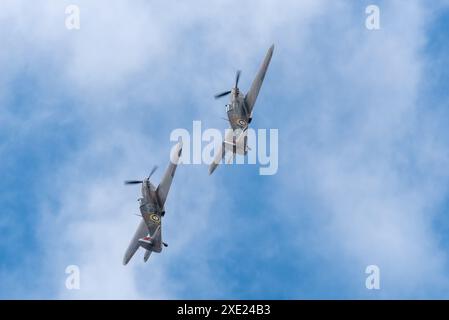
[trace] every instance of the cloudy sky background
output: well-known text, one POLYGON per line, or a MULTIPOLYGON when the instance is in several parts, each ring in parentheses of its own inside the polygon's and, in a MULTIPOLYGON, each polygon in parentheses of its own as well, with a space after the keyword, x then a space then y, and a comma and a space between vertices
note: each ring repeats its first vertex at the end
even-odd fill
POLYGON ((0 298, 126 298, 158 299, 163 298, 449 298, 449 170, 448 33, 449 1, 281 1, 196 1, 183 4, 173 1, 33 1, 3 0, 0 4, 0 232, 0 298), (176 128, 191 129, 193 120, 201 120, 204 128, 226 129, 224 100, 214 101, 212 95, 231 87, 236 69, 242 69, 240 88, 247 90, 270 44, 277 46, 256 106, 253 128, 279 128, 279 170, 275 176, 260 176, 258 165, 222 166, 209 178, 206 165, 180 165, 167 201, 163 235, 169 247, 145 264, 140 250, 125 268, 120 262, 137 225, 139 187, 123 187, 123 180, 145 177, 153 165, 160 165, 153 181, 160 181, 171 149, 170 132, 176 128), (81 30, 71 32, 65 28, 65 7, 73 3, 81 8, 81 30), (381 30, 371 32, 365 28, 365 7, 371 3, 380 6, 381 30), (381 290, 372 291, 365 289, 365 266, 377 264, 381 272, 381 290), (65 268, 73 264, 81 267, 81 290, 67 290, 65 268))

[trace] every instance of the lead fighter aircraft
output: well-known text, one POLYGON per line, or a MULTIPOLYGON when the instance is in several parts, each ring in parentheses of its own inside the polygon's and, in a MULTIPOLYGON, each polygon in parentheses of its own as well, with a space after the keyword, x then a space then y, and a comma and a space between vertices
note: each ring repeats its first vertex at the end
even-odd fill
POLYGON ((125 253, 123 264, 126 265, 140 246, 145 249, 144 261, 146 262, 150 256, 152 252, 160 253, 163 246, 167 247, 167 244, 162 241, 161 228, 161 219, 165 213, 164 207, 167 197, 176 169, 182 150, 182 142, 179 142, 167 169, 161 182, 157 188, 150 182, 150 178, 157 168, 153 168, 149 176, 142 181, 136 180, 125 181, 126 185, 135 184, 142 184, 141 188, 142 198, 138 199, 140 203, 140 214, 142 219, 125 253))
POLYGON ((269 49, 261 66, 247 94, 243 95, 238 88, 238 84, 241 72, 237 70, 234 89, 215 95, 216 99, 223 97, 230 94, 230 101, 226 106, 226 110, 230 126, 233 130, 229 130, 218 152, 215 152, 215 157, 209 168, 209 174, 212 174, 226 154, 226 150, 245 155, 249 149, 247 145, 247 132, 248 126, 252 119, 253 115, 253 109, 259 92, 274 51, 274 44, 269 49))

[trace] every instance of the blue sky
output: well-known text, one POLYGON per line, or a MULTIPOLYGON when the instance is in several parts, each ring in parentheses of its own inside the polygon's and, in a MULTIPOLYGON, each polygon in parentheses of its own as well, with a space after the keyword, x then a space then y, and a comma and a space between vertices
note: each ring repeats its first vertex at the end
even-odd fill
POLYGON ((449 298, 448 238, 449 151, 447 71, 449 2, 445 1, 285 1, 280 5, 274 1, 215 2, 199 1, 190 5, 167 1, 59 1, 6 1, 0 3, 0 33, 4 50, 0 50, 0 228, 3 238, 0 244, 0 298, 59 299, 257 298, 284 299, 320 298, 449 298), (138 188, 123 187, 122 180, 144 177, 156 163, 155 183, 161 178, 171 148, 170 133, 175 128, 191 129, 193 120, 201 120, 204 128, 226 129, 224 101, 214 101, 213 95, 230 87, 237 69, 242 69, 241 88, 246 91, 269 45, 276 44, 273 59, 256 106, 252 127, 279 129, 279 170, 275 176, 260 176, 258 165, 222 166, 210 177, 206 165, 180 165, 168 200, 163 235, 169 247, 144 265, 141 251, 125 268, 120 262, 136 226, 138 188), (81 12, 81 30, 69 32, 65 27, 65 6, 71 3, 79 5, 81 12), (380 7, 381 29, 373 32, 365 29, 365 7, 371 3, 380 7), (65 289, 65 267, 75 263, 81 270, 81 291, 65 289), (365 289, 365 267, 372 264, 381 267, 381 290, 365 289))

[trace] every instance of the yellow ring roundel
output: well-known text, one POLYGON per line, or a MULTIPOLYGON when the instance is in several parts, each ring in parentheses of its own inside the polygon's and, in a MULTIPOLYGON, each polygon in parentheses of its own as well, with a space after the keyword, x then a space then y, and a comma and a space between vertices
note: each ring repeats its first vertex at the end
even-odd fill
POLYGON ((156 214, 151 214, 150 217, 151 220, 156 223, 160 223, 160 217, 156 214))
POLYGON ((243 126, 241 127, 246 127, 247 123, 245 120, 241 119, 238 120, 239 125, 243 126))

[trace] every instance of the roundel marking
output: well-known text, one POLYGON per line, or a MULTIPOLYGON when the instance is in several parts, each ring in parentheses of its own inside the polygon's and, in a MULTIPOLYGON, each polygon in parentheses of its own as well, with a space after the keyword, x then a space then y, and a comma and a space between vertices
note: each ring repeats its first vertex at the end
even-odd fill
POLYGON ((245 120, 241 119, 238 120, 239 125, 244 126, 242 127, 246 127, 247 123, 245 120))
POLYGON ((151 214, 150 217, 151 220, 156 223, 160 223, 160 217, 156 214, 151 214))

